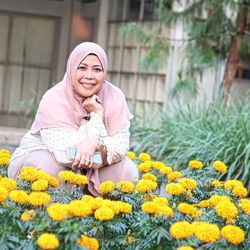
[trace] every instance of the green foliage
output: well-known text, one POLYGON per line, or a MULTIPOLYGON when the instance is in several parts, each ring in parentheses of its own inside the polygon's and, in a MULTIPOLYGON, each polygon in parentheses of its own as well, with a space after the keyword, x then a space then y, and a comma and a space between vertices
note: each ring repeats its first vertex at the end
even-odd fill
POLYGON ((32 98, 29 100, 22 100, 20 103, 20 109, 23 110, 24 110, 24 115, 29 121, 27 125, 27 127, 30 127, 34 119, 39 105, 40 99, 39 95, 34 91, 32 91, 32 98))
MULTIPOLYGON (((220 1, 214 0, 208 0, 188 1, 185 5, 177 0, 162 0, 164 1, 155 0, 155 6, 154 17, 159 23, 159 27, 165 25, 174 29, 176 25, 182 23, 184 32, 186 36, 181 42, 185 51, 183 49, 183 55, 186 54, 181 66, 182 76, 182 81, 178 81, 172 92, 177 97, 176 91, 185 92, 189 91, 192 97, 197 94, 197 83, 201 74, 208 68, 216 68, 219 62, 227 58, 232 39, 237 38, 241 58, 245 58, 249 57, 249 22, 246 26, 246 30, 242 34, 238 34, 237 17, 242 15, 242 6, 248 8, 248 5, 242 0, 237 1, 233 0, 224 0, 220 1), (179 9, 175 10, 174 6, 178 5, 179 9)), ((134 36, 141 45, 147 44, 151 39, 161 41, 160 43, 156 43, 152 46, 149 42, 148 51, 142 59, 140 64, 144 66, 143 70, 146 70, 153 66, 155 71, 160 64, 159 62, 155 63, 155 60, 162 58, 161 54, 167 56, 169 49, 169 42, 174 42, 170 36, 165 36, 161 34, 160 30, 150 31, 146 30, 139 24, 128 24, 122 26, 122 31, 123 37, 129 35, 134 36)))
POLYGON ((149 152, 152 156, 178 169, 184 169, 190 160, 198 159, 204 162, 210 162, 218 159, 224 161, 227 165, 229 170, 224 178, 234 178, 239 179, 250 188, 250 115, 249 111, 250 105, 248 101, 240 101, 225 108, 222 101, 219 100, 208 105, 202 105, 196 109, 193 105, 175 107, 173 113, 160 113, 156 119, 156 114, 150 119, 159 121, 157 123, 149 122, 142 123, 135 119, 131 132, 135 153, 142 151, 149 152))
POLYGON ((140 62, 140 68, 141 72, 145 72, 150 68, 152 68, 155 72, 159 67, 163 59, 166 58, 166 53, 168 49, 169 44, 166 42, 165 38, 159 35, 161 31, 161 27, 160 27, 156 30, 159 32, 154 32, 146 30, 145 29, 141 24, 133 23, 129 23, 127 24, 122 26, 119 31, 119 36, 122 38, 133 37, 140 43, 147 48, 146 52, 140 62))

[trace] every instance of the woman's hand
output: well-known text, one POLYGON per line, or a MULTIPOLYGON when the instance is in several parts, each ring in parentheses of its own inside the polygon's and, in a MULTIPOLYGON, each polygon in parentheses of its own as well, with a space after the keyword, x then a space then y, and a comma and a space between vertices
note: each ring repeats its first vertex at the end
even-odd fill
POLYGON ((96 95, 94 95, 92 96, 87 98, 83 101, 82 106, 88 113, 93 112, 97 113, 102 119, 103 117, 103 108, 101 99, 96 95))
POLYGON ((97 138, 86 138, 86 139, 79 143, 76 147, 77 150, 75 159, 72 165, 72 168, 80 168, 78 169, 85 168, 91 168, 93 163, 93 156, 95 152, 99 150, 99 142, 97 138))

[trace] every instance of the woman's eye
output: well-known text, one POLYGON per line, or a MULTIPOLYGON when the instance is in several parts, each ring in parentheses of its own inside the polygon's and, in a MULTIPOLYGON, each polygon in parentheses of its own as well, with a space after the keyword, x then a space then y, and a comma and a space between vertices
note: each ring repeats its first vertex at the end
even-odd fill
POLYGON ((78 69, 82 70, 86 70, 86 67, 84 66, 79 66, 78 69))
POLYGON ((103 70, 100 68, 94 68, 94 71, 97 72, 101 72, 103 70))

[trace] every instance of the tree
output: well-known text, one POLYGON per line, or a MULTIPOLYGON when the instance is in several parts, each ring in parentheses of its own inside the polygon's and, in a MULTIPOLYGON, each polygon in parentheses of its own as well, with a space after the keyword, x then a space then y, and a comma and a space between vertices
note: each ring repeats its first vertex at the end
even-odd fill
MULTIPOLYGON (((195 96, 197 92, 197 85, 198 77, 209 67, 215 67, 220 63, 225 63, 225 70, 223 80, 221 85, 223 92, 230 93, 231 86, 236 74, 238 64, 243 56, 250 56, 250 39, 249 35, 250 23, 250 19, 247 18, 250 12, 250 0, 193 0, 189 1, 185 0, 157 0, 155 3, 155 9, 154 14, 156 19, 162 24, 173 28, 178 22, 182 24, 186 34, 186 38, 182 41, 186 46, 186 58, 188 61, 184 70, 183 69, 178 72, 178 80, 171 92, 175 94, 182 89, 189 89, 195 96)), ((141 43, 149 45, 148 52, 142 61, 143 69, 145 69, 156 62, 163 50, 168 53, 168 45, 172 38, 162 36, 160 31, 161 25, 156 32, 147 31, 140 25, 131 23, 123 27, 121 31, 123 35, 134 33, 141 43)))

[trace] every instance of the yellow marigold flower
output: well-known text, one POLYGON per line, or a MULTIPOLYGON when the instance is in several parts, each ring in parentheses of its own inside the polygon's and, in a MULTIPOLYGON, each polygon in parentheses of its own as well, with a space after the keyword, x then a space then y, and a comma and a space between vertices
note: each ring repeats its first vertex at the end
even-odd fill
POLYGON ((153 200, 153 202, 159 205, 168 205, 168 199, 164 197, 155 197, 153 200))
POLYGON ((0 165, 8 165, 11 155, 10 156, 10 151, 6 149, 1 149, 0 152, 0 165))
POLYGON ((28 181, 32 182, 36 180, 37 180, 37 171, 34 167, 28 166, 24 166, 21 170, 20 174, 19 174, 18 178, 28 181))
POLYGON ((247 197, 248 191, 245 187, 238 186, 233 188, 232 193, 236 196, 241 197, 239 198, 243 198, 247 197))
POLYGON ((212 164, 212 165, 214 168, 216 170, 221 173, 222 173, 226 172, 227 168, 225 164, 222 162, 218 160, 216 162, 215 160, 212 164))
POLYGON ((71 171, 67 170, 62 170, 64 171, 60 171, 58 174, 58 177, 62 180, 66 181, 70 181, 74 179, 75 174, 71 171))
POLYGON ((189 246, 180 246, 182 247, 178 247, 177 250, 193 250, 195 249, 189 246))
POLYGON ((166 185, 166 189, 165 187, 167 193, 171 195, 178 195, 183 193, 184 191, 184 190, 183 186, 177 183, 170 183, 166 185))
POLYGON ((172 208, 166 205, 155 204, 157 205, 157 209, 156 213, 160 215, 164 215, 166 218, 170 218, 173 214, 173 212, 172 208))
POLYGON ((145 193, 143 196, 141 202, 142 200, 142 204, 143 203, 150 201, 154 201, 152 200, 158 196, 154 193, 145 193))
POLYGON ((1 149, 0 152, 0 156, 5 155, 10 156, 10 151, 7 149, 1 149))
POLYGON ((83 195, 81 199, 83 201, 87 203, 93 201, 95 198, 93 196, 89 195, 83 195))
POLYGON ((92 210, 91 205, 81 200, 72 200, 68 205, 68 212, 72 215, 76 217, 81 217, 79 218, 85 217, 91 214, 92 214, 92 210))
POLYGON ((94 238, 83 235, 80 235, 80 238, 77 239, 77 244, 86 248, 90 250, 97 250, 99 249, 99 245, 98 241, 94 238))
POLYGON ((193 225, 194 231, 196 227, 203 224, 203 223, 207 223, 209 222, 199 221, 194 221, 191 223, 192 227, 193 225))
POLYGON ((155 203, 151 202, 145 202, 145 203, 141 205, 141 207, 142 211, 146 213, 151 214, 155 213, 157 210, 157 205, 155 203))
POLYGON ((25 192, 21 190, 12 190, 9 194, 9 198, 13 201, 17 203, 23 204, 26 203, 26 202, 28 198, 28 194, 25 192))
POLYGON ((133 183, 129 181, 121 181, 117 183, 116 186, 116 187, 124 193, 132 193, 134 191, 134 187, 135 188, 133 183))
POLYGON ((217 187, 217 188, 222 187, 223 183, 220 181, 216 179, 212 179, 211 182, 212 186, 217 187))
POLYGON ((243 183, 241 181, 237 180, 228 180, 224 182, 224 187, 226 190, 230 190, 236 187, 244 187, 243 183))
POLYGON ((0 186, 0 203, 1 203, 6 200, 6 199, 8 195, 8 190, 4 187, 0 186))
POLYGON ((50 178, 50 175, 49 175, 43 171, 41 170, 37 170, 36 173, 37 180, 47 180, 47 182, 50 178))
POLYGON ((55 248, 59 247, 59 241, 56 236, 55 234, 49 233, 44 233, 40 235, 37 240, 37 243, 40 248, 48 250, 53 249, 57 249, 55 248))
POLYGON ((32 220, 35 216, 36 214, 34 210, 27 210, 29 211, 24 211, 26 212, 22 213, 21 218, 22 221, 27 221, 32 220))
POLYGON ((50 186, 55 188, 59 186, 59 182, 56 178, 51 176, 48 181, 48 182, 50 186))
POLYGON ((244 199, 240 199, 239 201, 238 199, 239 206, 243 211, 244 213, 249 214, 250 214, 250 200, 244 199))
POLYGON ((225 225, 221 230, 221 236, 223 237, 229 242, 233 244, 238 244, 242 243, 245 239, 244 231, 239 227, 238 226, 230 225, 225 225))
POLYGON ((107 207, 100 207, 102 208, 98 208, 95 212, 94 214, 95 218, 95 219, 103 221, 108 220, 112 220, 114 216, 114 212, 111 208, 107 207))
POLYGON ((11 178, 3 177, 5 178, 1 178, 0 181, 0 186, 4 187, 5 188, 9 191, 15 189, 17 184, 15 180, 11 178))
POLYGON ((204 201, 200 201, 198 204, 198 207, 205 207, 203 208, 207 207, 210 207, 211 205, 211 204, 209 200, 202 200, 204 201))
POLYGON ((87 177, 85 175, 75 174, 72 180, 70 180, 70 184, 71 183, 75 185, 86 185, 87 183, 87 177))
POLYGON ((173 172, 172 168, 168 166, 163 166, 165 167, 161 167, 159 171, 162 175, 167 175, 171 173, 172 172, 173 172))
POLYGON ((160 161, 153 161, 152 164, 152 168, 156 169, 158 172, 162 167, 166 167, 164 163, 160 161))
POLYGON ((119 201, 116 202, 116 203, 120 213, 130 214, 132 211, 132 205, 128 204, 130 203, 119 201))
POLYGON ((133 237, 132 236, 128 236, 126 240, 126 241, 128 245, 132 245, 135 241, 133 237))
POLYGON ((192 236, 194 231, 193 227, 189 222, 185 221, 179 221, 181 222, 176 222, 170 226, 170 227, 169 231, 173 238, 179 239, 186 238, 192 236))
POLYGON ((130 160, 134 160, 136 157, 135 153, 131 151, 129 151, 127 152, 127 156, 130 160))
POLYGON ((211 205, 215 207, 215 206, 221 202, 231 202, 231 198, 227 196, 212 195, 209 200, 211 203, 211 205))
POLYGON ((191 205, 187 203, 179 203, 178 207, 177 208, 180 213, 192 216, 195 212, 195 208, 191 205))
POLYGON ((106 207, 111 208, 114 212, 115 216, 116 215, 120 213, 120 205, 119 207, 118 202, 107 199, 104 199, 102 205, 102 207, 106 207))
POLYGON ((195 169, 193 170, 198 170, 202 168, 203 167, 203 163, 200 161, 196 160, 192 160, 188 162, 190 163, 188 164, 190 168, 195 169))
POLYGON ((174 182, 177 178, 181 177, 181 172, 177 171, 175 171, 171 173, 168 175, 168 181, 170 182, 174 182))
POLYGON ((147 174, 143 174, 141 179, 154 181, 155 183, 157 181, 157 177, 153 174, 149 173, 145 173, 147 174))
POLYGON ((34 206, 37 206, 48 205, 48 204, 50 201, 50 195, 46 193, 42 192, 31 192, 28 196, 28 200, 27 198, 28 203, 34 206))
POLYGON ((144 153, 140 153, 138 159, 139 157, 139 160, 143 162, 150 161, 151 160, 151 156, 149 154, 142 152, 144 153))
POLYGON ((194 213, 190 216, 193 218, 196 218, 201 216, 203 212, 202 211, 201 209, 197 209, 199 210, 195 209, 194 213))
POLYGON ((98 197, 94 198, 95 199, 89 201, 89 205, 91 206, 92 210, 95 210, 101 207, 104 201, 102 197, 98 197))
POLYGON ((55 203, 47 207, 47 212, 50 218, 51 218, 56 221, 63 221, 69 218, 69 213, 68 215, 69 206, 70 205, 66 204, 55 203))
POLYGON ((188 190, 192 190, 196 188, 197 187, 197 183, 196 180, 188 178, 182 178, 178 180, 178 183, 182 185, 184 189, 188 190))
POLYGON ((218 240, 220 236, 220 231, 219 227, 215 224, 211 224, 206 222, 203 222, 196 226, 194 234, 197 238, 203 242, 207 243, 212 242, 214 242, 218 240))
POLYGON ((10 160, 10 156, 6 155, 0 155, 0 166, 7 166, 8 165, 10 160))
POLYGON ((140 193, 143 193, 151 190, 155 190, 157 187, 157 183, 155 182, 154 181, 141 179, 142 180, 139 180, 136 186, 136 190, 140 193))
POLYGON ((216 210, 217 215, 225 219, 233 219, 238 215, 238 211, 235 205, 231 202, 219 202, 215 207, 215 212, 216 210))
POLYGON ((193 196, 191 191, 189 190, 184 190, 183 194, 187 197, 192 197, 193 196))
POLYGON ((46 180, 41 179, 39 180, 38 180, 32 183, 31 188, 33 191, 37 191, 37 192, 46 190, 48 187, 48 181, 46 180))
POLYGON ((106 182, 102 182, 99 186, 99 191, 104 194, 112 193, 115 187, 115 186, 114 182, 110 181, 104 181, 106 182))
POLYGON ((144 172, 148 172, 148 170, 152 167, 150 162, 143 162, 141 163, 137 166, 137 167, 139 171, 144 172))

